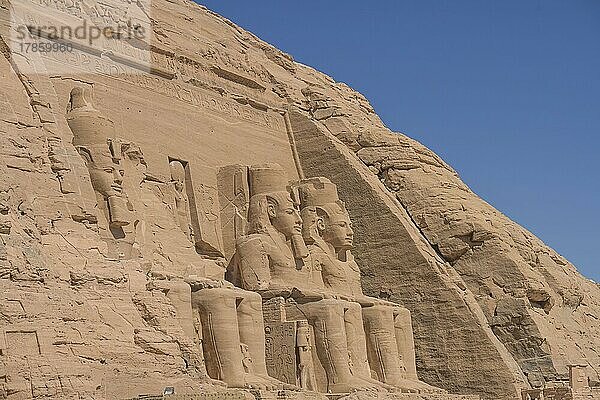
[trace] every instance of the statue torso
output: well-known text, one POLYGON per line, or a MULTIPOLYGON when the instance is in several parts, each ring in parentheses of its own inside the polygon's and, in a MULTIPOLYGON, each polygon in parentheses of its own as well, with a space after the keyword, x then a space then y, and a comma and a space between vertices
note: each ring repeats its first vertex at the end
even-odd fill
POLYGON ((323 244, 314 244, 309 246, 310 258, 315 267, 321 270, 325 288, 335 294, 354 297, 363 296, 360 280, 360 270, 350 252, 347 261, 341 261, 336 256, 331 254, 323 244))
POLYGON ((311 262, 309 258, 295 259, 289 243, 267 234, 253 234, 243 238, 238 242, 239 272, 247 290, 296 288, 301 289, 322 290, 324 286, 319 265, 311 262), (258 285, 246 284, 253 281, 254 277, 248 275, 255 273, 260 275, 258 285), (264 282, 263 275, 270 282, 264 282))

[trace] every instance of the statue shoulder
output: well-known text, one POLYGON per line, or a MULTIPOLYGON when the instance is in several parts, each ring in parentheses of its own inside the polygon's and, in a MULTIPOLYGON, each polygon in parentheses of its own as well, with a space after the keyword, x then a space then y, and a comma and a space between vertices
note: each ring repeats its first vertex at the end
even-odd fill
POLYGON ((236 254, 240 261, 241 262, 250 260, 254 260, 258 257, 265 262, 273 250, 273 245, 269 243, 268 238, 261 234, 253 234, 241 237, 236 240, 236 254))
POLYGON ((328 255, 326 251, 319 246, 315 244, 311 244, 307 246, 310 257, 315 258, 326 258, 328 255))
POLYGON ((243 236, 236 239, 236 248, 238 252, 243 251, 247 251, 252 248, 261 247, 265 247, 265 240, 262 234, 252 234, 243 236))
POLYGON ((228 278, 238 286, 253 291, 266 289, 271 279, 269 267, 269 259, 264 240, 263 235, 256 234, 239 237, 236 241, 236 251, 230 263, 228 278))

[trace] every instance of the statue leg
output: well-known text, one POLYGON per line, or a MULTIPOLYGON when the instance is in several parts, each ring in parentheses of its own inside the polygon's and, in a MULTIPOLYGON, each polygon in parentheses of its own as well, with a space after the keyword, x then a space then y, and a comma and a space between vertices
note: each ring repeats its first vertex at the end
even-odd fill
POLYGON ((313 328, 315 339, 315 345, 318 357, 326 373, 328 382, 328 391, 335 393, 345 393, 360 390, 376 390, 380 388, 363 379, 353 376, 350 367, 350 361, 344 316, 344 303, 337 300, 321 300, 321 301, 303 304, 298 306, 309 321, 313 328))
POLYGON ((191 293, 191 287, 185 281, 169 281, 164 285, 168 288, 166 295, 173 305, 176 311, 176 318, 180 324, 186 336, 192 340, 196 337, 196 332, 194 327, 193 320, 192 302, 191 293))
POLYGON ((201 324, 195 325, 196 319, 192 305, 192 296, 191 287, 185 282, 181 280, 174 280, 170 281, 158 281, 156 285, 166 291, 166 295, 175 309, 176 313, 176 319, 179 323, 185 336, 179 340, 180 345, 190 368, 195 368, 199 373, 203 377, 209 378, 203 354, 201 324))
POLYGON ((232 387, 245 387, 246 383, 242 361, 235 298, 231 289, 209 288, 192 293, 192 301, 193 307, 198 309, 201 320, 204 341, 203 346, 207 371, 212 378, 223 381, 232 387))
POLYGON ((397 347, 399 355, 403 361, 406 371, 404 375, 405 379, 411 381, 411 387, 414 386, 422 393, 445 393, 444 390, 427 384, 418 379, 416 366, 414 340, 410 311, 403 307, 392 307, 394 318, 394 327, 397 347))
POLYGON ((345 307, 344 318, 349 354, 352 365, 352 372, 353 376, 358 377, 382 388, 390 390, 394 390, 393 386, 385 384, 385 382, 381 382, 371 377, 371 368, 369 364, 367 345, 367 339, 365 335, 365 327, 362 314, 362 308, 359 303, 351 302, 346 302, 345 307))
POLYGON ((363 308, 363 315, 367 336, 369 360, 371 365, 376 371, 379 380, 391 385, 398 385, 401 381, 403 377, 403 371, 401 367, 401 360, 398 352, 394 329, 394 319, 393 308, 386 306, 374 306, 363 308))
POLYGON ((257 375, 264 376, 268 376, 266 367, 264 323, 262 311, 262 298, 258 293, 240 290, 236 290, 236 293, 239 297, 237 308, 240 338, 241 342, 247 345, 249 352, 252 356, 254 369, 257 375))
POLYGON ((267 371, 265 350, 266 348, 264 326, 264 322, 262 310, 262 297, 257 293, 238 289, 234 289, 236 296, 236 307, 240 341, 248 347, 248 351, 252 358, 253 371, 246 378, 247 382, 256 387, 262 387, 268 390, 275 390, 283 388, 295 389, 294 385, 287 385, 269 376, 267 371))
POLYGON ((408 309, 401 307, 397 307, 393 309, 394 317, 394 328, 398 352, 404 363, 406 369, 406 373, 405 377, 410 380, 418 380, 416 366, 413 334, 410 311, 408 309))
POLYGON ((368 361, 366 339, 364 330, 361 306, 357 303, 347 302, 345 308, 344 319, 348 346, 350 357, 353 367, 353 375, 367 379, 371 379, 371 373, 368 361))

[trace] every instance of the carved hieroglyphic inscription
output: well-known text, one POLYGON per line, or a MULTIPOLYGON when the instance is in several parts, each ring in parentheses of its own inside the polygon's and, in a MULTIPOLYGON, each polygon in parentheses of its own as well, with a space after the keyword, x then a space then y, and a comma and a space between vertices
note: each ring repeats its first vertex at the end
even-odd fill
MULTIPOLYGON (((214 94, 205 88, 223 85, 223 79, 213 78, 214 73, 200 69, 195 69, 193 78, 176 78, 173 67, 179 63, 165 58, 159 53, 151 52, 152 58, 152 69, 146 74, 141 74, 136 65, 112 58, 108 55, 98 55, 90 54, 82 50, 75 49, 71 52, 65 53, 54 52, 43 54, 44 59, 51 63, 66 64, 75 72, 109 76, 114 79, 170 97, 223 115, 228 118, 239 119, 251 122, 270 129, 279 130, 284 129, 283 117, 278 113, 253 101, 243 100, 238 101, 219 95, 214 94)), ((264 102, 261 93, 246 93, 252 98, 256 98, 264 102)))
POLYGON ((61 0, 33 0, 18 8, 14 13, 14 31, 24 32, 18 36, 29 44, 70 44, 69 51, 50 51, 28 56, 23 63, 23 68, 30 68, 30 63, 35 64, 37 73, 89 73, 100 76, 106 76, 219 113, 228 118, 246 120, 271 129, 280 130, 284 128, 283 117, 268 105, 280 100, 266 89, 272 84, 265 68, 256 63, 239 63, 223 49, 210 47, 200 49, 201 58, 195 55, 177 53, 150 45, 152 31, 148 17, 142 10, 148 4, 114 1, 94 2, 94 9, 88 10, 88 5, 80 0, 65 3, 61 0), (144 36, 135 46, 129 41, 103 35, 83 40, 70 34, 64 38, 62 27, 66 33, 79 28, 83 17, 89 30, 111 26, 119 28, 131 25, 143 30, 144 36), (58 42, 49 30, 59 30, 58 42))
POLYGON ((269 375, 283 382, 295 385, 297 384, 296 355, 296 322, 292 321, 277 323, 265 323, 266 354, 267 370, 269 375))
MULTIPOLYGON (((162 395, 153 396, 149 395, 142 397, 145 399, 151 400, 152 399, 161 400, 167 398, 171 400, 248 400, 247 392, 235 390, 226 390, 228 391, 212 392, 203 392, 191 394, 181 394, 177 393, 170 395, 166 397, 162 395)), ((141 398, 141 396, 133 399, 127 399, 130 400, 137 400, 141 398)))
POLYGON ((263 300, 263 317, 265 321, 277 323, 278 322, 282 322, 286 320, 285 301, 282 297, 277 297, 272 299, 267 300, 263 300))
POLYGON ((9 44, 14 53, 29 53, 27 59, 16 61, 22 69, 37 73, 44 70, 51 74, 68 72, 72 69, 69 64, 57 63, 40 68, 40 57, 31 57, 28 46, 40 45, 47 50, 52 49, 56 53, 67 53, 74 49, 81 49, 91 54, 110 54, 111 58, 137 66, 138 73, 150 72, 150 45, 153 31, 147 11, 151 7, 142 0, 135 2, 125 2, 118 0, 105 0, 101 2, 93 2, 77 0, 66 2, 58 0, 11 1, 10 16, 11 27, 9 44), (31 68, 32 58, 37 65, 31 68), (59 52, 58 44, 63 44, 59 52))

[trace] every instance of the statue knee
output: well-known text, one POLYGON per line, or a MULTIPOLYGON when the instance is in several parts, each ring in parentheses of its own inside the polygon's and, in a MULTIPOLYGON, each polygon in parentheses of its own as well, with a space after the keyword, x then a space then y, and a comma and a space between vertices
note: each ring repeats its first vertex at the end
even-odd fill
POLYGON ((394 318, 398 320, 406 321, 406 320, 410 321, 411 317, 411 313, 407 308, 399 306, 395 306, 393 310, 394 314, 394 318))
POLYGON ((375 306, 363 308, 362 312, 365 319, 373 320, 380 319, 384 319, 388 316, 391 322, 394 317, 393 310, 389 307, 385 306, 375 305, 375 306))
POLYGON ((344 308, 346 313, 356 314, 360 315, 362 312, 362 308, 360 304, 355 302, 344 301, 344 308))
POLYGON ((206 288, 191 293, 191 297, 192 301, 192 305, 197 306, 207 307, 220 306, 219 308, 231 308, 231 306, 235 304, 233 301, 235 297, 231 290, 227 289, 219 288, 206 288))
POLYGON ((168 286, 170 292, 176 293, 181 296, 187 297, 191 296, 191 288, 189 284, 182 280, 172 280, 174 281, 169 281, 168 286))
POLYGON ((262 298, 260 294, 256 292, 242 290, 238 290, 237 292, 237 296, 242 299, 243 302, 251 304, 259 304, 262 308, 262 298))

